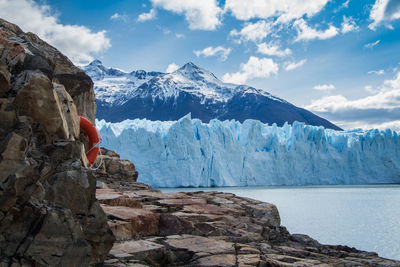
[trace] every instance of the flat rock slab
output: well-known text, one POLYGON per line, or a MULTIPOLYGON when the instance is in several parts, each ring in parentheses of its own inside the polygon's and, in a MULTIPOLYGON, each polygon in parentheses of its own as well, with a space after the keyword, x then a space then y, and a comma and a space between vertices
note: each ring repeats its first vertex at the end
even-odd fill
POLYGON ((142 236, 154 235, 158 233, 159 215, 147 210, 137 208, 133 208, 120 206, 114 206, 102 205, 102 207, 108 217, 112 219, 109 223, 110 228, 113 232, 117 240, 122 240, 132 238, 136 238, 142 236))
POLYGON ((184 235, 176 235, 172 236, 168 236, 164 243, 169 244, 167 245, 176 249, 186 249, 195 253, 214 254, 235 254, 234 244, 232 243, 221 240, 215 240, 208 238, 200 236, 184 235))
POLYGON ((188 198, 172 199, 174 198, 170 199, 164 199, 157 201, 158 203, 162 205, 172 206, 176 206, 195 205, 203 205, 207 204, 207 200, 203 198, 191 198, 193 199, 188 198))
POLYGON ((153 190, 137 190, 139 191, 135 191, 135 194, 139 196, 145 197, 149 197, 157 199, 169 199, 184 198, 188 198, 188 196, 184 193, 165 193, 165 194, 159 191, 153 190))
MULTIPOLYGON (((300 258, 292 256, 287 255, 267 254, 267 262, 273 265, 274 267, 274 264, 278 266, 315 266, 321 263, 321 261, 317 260, 310 259, 304 258, 300 258)), ((328 259, 327 262, 331 261, 330 262, 331 265, 327 265, 330 266, 334 266, 337 264, 333 264, 332 259, 328 259)), ((356 266, 358 265, 353 265, 349 264, 351 265, 343 265, 346 266, 356 266)))
POLYGON ((130 260, 135 258, 136 257, 132 255, 121 251, 114 250, 110 250, 109 255, 114 258, 117 259, 119 259, 130 260))
POLYGON ((221 255, 215 255, 204 257, 201 258, 196 261, 196 266, 211 267, 232 267, 236 266, 236 256, 232 254, 223 254, 221 255))
POLYGON ((110 216, 117 218, 121 220, 130 221, 137 219, 139 217, 151 217, 158 218, 158 215, 150 211, 139 208, 134 208, 122 206, 115 206, 101 205, 101 206, 107 215, 110 216))
POLYGON ((140 254, 146 252, 152 251, 159 250, 164 248, 164 246, 156 243, 145 240, 136 240, 134 241, 130 240, 132 241, 127 241, 119 243, 117 243, 113 246, 112 250, 117 251, 119 251, 134 255, 140 254))
POLYGON ((258 254, 247 254, 245 255, 238 255, 237 258, 238 266, 242 267, 249 266, 259 266, 260 262, 261 264, 260 255, 258 254))
POLYGON ((214 221, 218 221, 224 219, 225 217, 225 216, 210 214, 189 213, 183 212, 177 211, 179 212, 170 213, 175 216, 193 221, 200 222, 214 221))
POLYGON ((155 213, 164 213, 168 212, 168 207, 162 207, 157 205, 153 205, 149 204, 151 205, 142 205, 142 207, 143 209, 151 211, 155 213))
POLYGON ((224 209, 212 204, 199 205, 193 204, 195 205, 190 205, 184 206, 183 211, 185 212, 196 213, 203 214, 201 213, 211 214, 222 215, 227 212, 224 209))
POLYGON ((96 197, 99 201, 100 203, 105 204, 111 206, 122 206, 136 208, 141 208, 142 206, 137 200, 133 199, 126 195, 120 192, 118 192, 112 189, 97 189, 96 192, 96 197))
MULTIPOLYGON (((131 240, 126 242, 117 243, 113 246, 112 251, 113 255, 125 255, 126 259, 133 259, 144 262, 151 265, 151 266, 155 266, 161 264, 166 260, 166 250, 164 246, 147 240, 131 240)), ((118 257, 121 258, 121 256, 118 257)))

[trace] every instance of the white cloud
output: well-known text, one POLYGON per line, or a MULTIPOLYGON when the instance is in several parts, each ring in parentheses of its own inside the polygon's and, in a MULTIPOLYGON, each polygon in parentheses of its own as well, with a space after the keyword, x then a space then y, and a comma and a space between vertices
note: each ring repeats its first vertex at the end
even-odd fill
POLYGON ((154 6, 179 14, 183 14, 186 20, 189 24, 189 28, 193 30, 197 29, 206 30, 215 30, 217 26, 221 24, 220 18, 222 11, 218 6, 217 0, 204 0, 200 1, 192 0, 150 0, 154 6))
POLYGON ((330 112, 347 111, 356 110, 379 109, 400 109, 400 90, 392 90, 385 92, 380 92, 375 95, 355 100, 349 100, 342 95, 334 95, 325 97, 314 101, 308 106, 305 108, 318 112, 330 112))
POLYGON ((293 19, 297 19, 306 15, 310 17, 321 11, 329 0, 306 0, 308 1, 300 0, 263 0, 254 1, 232 0, 226 0, 225 7, 225 11, 230 11, 237 19, 244 20, 248 20, 256 18, 261 18, 266 19, 272 17, 279 17, 278 21, 283 22, 288 22, 293 19))
POLYGON ((395 121, 398 121, 400 117, 400 73, 399 71, 393 79, 384 81, 383 85, 378 88, 376 93, 373 91, 372 86, 366 86, 365 89, 375 94, 360 99, 350 100, 341 94, 328 96, 312 101, 310 105, 306 106, 305 108, 317 113, 333 121, 350 124, 359 123, 363 123, 367 125, 388 123, 389 124, 395 121))
POLYGON ((396 121, 392 121, 380 123, 379 122, 375 123, 370 123, 363 121, 330 121, 332 122, 343 129, 360 129, 360 128, 364 130, 377 129, 384 131, 382 130, 390 129, 394 131, 400 132, 400 120, 394 120, 396 121))
POLYGON ((317 85, 313 87, 314 90, 323 91, 331 91, 336 89, 336 87, 332 84, 323 84, 321 85, 317 85))
POLYGON ((240 71, 235 73, 227 73, 223 76, 222 81, 226 82, 238 84, 244 84, 248 80, 254 78, 266 78, 273 74, 277 74, 279 69, 278 65, 270 58, 260 58, 251 56, 247 63, 242 63, 240 67, 240 71))
POLYGON ((186 37, 184 36, 186 35, 177 33, 175 34, 176 38, 180 39, 186 37))
POLYGON ((123 15, 118 13, 114 13, 110 18, 112 20, 121 20, 125 22, 129 21, 128 20, 128 16, 127 15, 123 15))
POLYGON ((165 35, 169 35, 171 32, 171 30, 167 28, 162 28, 163 34, 165 35))
POLYGON ((365 44, 364 47, 368 48, 372 48, 379 44, 380 42, 380 40, 377 40, 377 41, 370 43, 365 44))
POLYGON ((349 17, 343 16, 343 21, 341 25, 342 27, 341 31, 343 34, 354 31, 358 31, 359 30, 359 26, 357 26, 353 18, 351 17, 349 17))
POLYGON ((384 70, 380 69, 382 70, 374 70, 368 71, 368 74, 370 74, 383 75, 385 73, 384 70))
POLYGON ((147 13, 142 13, 138 16, 137 21, 138 22, 143 22, 155 19, 156 17, 156 13, 155 9, 149 9, 151 10, 147 13))
POLYGON ((240 43, 242 41, 250 41, 257 42, 262 41, 270 32, 271 34, 272 24, 267 22, 263 20, 261 20, 255 23, 247 23, 245 27, 243 27, 239 32, 235 29, 230 32, 230 36, 237 37, 238 37, 237 41, 240 43))
POLYGON ((195 50, 193 51, 196 56, 199 57, 202 55, 205 57, 215 56, 219 56, 222 61, 225 61, 230 53, 231 52, 231 48, 225 48, 221 46, 214 47, 208 46, 210 47, 205 48, 202 50, 195 50))
POLYGON ((393 28, 389 23, 390 21, 400 19, 400 2, 397 0, 376 0, 371 10, 369 19, 370 18, 373 22, 368 26, 371 30, 375 30, 376 28, 382 24, 386 25, 387 27, 392 29, 393 28))
POLYGON ((341 6, 341 8, 348 8, 348 7, 350 0, 346 0, 341 6))
POLYGON ((265 55, 282 57, 290 55, 293 52, 288 48, 287 48, 284 50, 280 50, 280 49, 277 45, 269 44, 268 44, 264 42, 257 45, 258 49, 258 52, 263 54, 265 55))
POLYGON ((0 17, 18 25, 25 31, 30 31, 35 33, 44 40, 54 46, 69 57, 74 63, 86 63, 93 60, 93 54, 97 54, 103 52, 111 46, 110 39, 106 37, 106 31, 93 32, 88 28, 84 26, 74 25, 66 25, 58 23, 57 18, 53 15, 49 6, 45 5, 39 5, 31 0, 0 0, 0 17))
POLYGON ((297 62, 290 62, 286 63, 285 69, 286 71, 290 71, 298 68, 302 66, 306 63, 307 59, 302 59, 304 60, 301 60, 297 62))
POLYGON ((379 124, 366 124, 366 125, 361 123, 359 127, 359 128, 368 129, 377 129, 382 130, 391 129, 396 131, 400 131, 400 120, 395 120, 397 121, 392 121, 379 124))
POLYGON ((177 64, 173 63, 172 63, 168 65, 166 71, 166 73, 171 73, 177 70, 178 68, 179 70, 179 66, 177 64))
POLYGON ((115 20, 120 18, 120 14, 117 13, 113 14, 110 18, 110 19, 115 20))
POLYGON ((374 93, 378 92, 373 88, 374 87, 370 85, 366 85, 364 88, 367 92, 374 93))
POLYGON ((317 39, 323 40, 331 38, 339 34, 339 32, 337 28, 332 25, 331 24, 327 30, 321 31, 314 29, 308 26, 304 19, 298 19, 293 24, 297 31, 297 37, 294 42, 302 41, 302 40, 306 41, 310 40, 317 39))
POLYGON ((385 80, 383 85, 381 88, 380 87, 381 91, 399 90, 400 92, 400 72, 398 72, 395 78, 391 80, 385 80))

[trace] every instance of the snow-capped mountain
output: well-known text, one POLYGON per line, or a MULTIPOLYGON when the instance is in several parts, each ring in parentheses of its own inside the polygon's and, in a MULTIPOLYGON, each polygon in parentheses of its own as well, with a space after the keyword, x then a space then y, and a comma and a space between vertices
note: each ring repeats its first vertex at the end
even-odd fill
POLYGON ((256 89, 250 86, 225 83, 219 80, 213 73, 198 67, 192 63, 188 63, 172 73, 148 72, 142 70, 134 71, 129 73, 118 69, 105 67, 98 59, 83 68, 85 72, 93 79, 97 102, 97 118, 112 122, 117 122, 127 119, 144 118, 163 121, 176 120, 190 113, 193 118, 198 118, 204 122, 208 122, 215 118, 220 120, 233 119, 242 122, 247 119, 255 119, 265 123, 276 123, 280 126, 287 122, 291 123, 295 121, 304 122, 308 124, 339 130, 340 128, 326 120, 304 109, 295 106, 284 100, 274 96, 263 90, 256 89))

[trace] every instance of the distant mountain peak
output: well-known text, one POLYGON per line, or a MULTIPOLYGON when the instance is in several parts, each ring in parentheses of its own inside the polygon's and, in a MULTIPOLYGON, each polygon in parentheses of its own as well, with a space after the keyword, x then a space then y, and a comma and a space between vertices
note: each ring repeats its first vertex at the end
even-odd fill
MULTIPOLYGON (((188 62, 180 68, 171 74, 173 76, 177 74, 179 74, 190 80, 195 81, 203 81, 205 82, 219 84, 217 85, 222 86, 223 82, 221 81, 211 72, 199 67, 192 62, 188 62)), ((229 87, 227 83, 226 86, 228 86, 229 87)))
POLYGON ((96 66, 103 65, 101 61, 97 59, 94 60, 87 65, 91 66, 96 66))
POLYGON ((179 72, 187 72, 191 73, 196 72, 202 72, 203 70, 192 62, 189 62, 187 63, 177 70, 179 72))

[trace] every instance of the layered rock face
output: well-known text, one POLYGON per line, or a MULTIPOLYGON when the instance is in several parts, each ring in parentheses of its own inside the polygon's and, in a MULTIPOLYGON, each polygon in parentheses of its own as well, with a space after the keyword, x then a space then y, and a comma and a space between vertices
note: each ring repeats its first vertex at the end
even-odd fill
POLYGON ((87 167, 84 144, 80 139, 78 115, 82 115, 94 122, 96 109, 92 80, 57 50, 31 33, 25 33, 17 26, 0 19, 0 266, 84 266, 104 261, 115 239, 107 224, 107 218, 95 197, 96 178, 87 167))
MULTIPOLYGON (((305 235, 289 233, 280 223, 279 213, 275 205, 247 198, 239 197, 229 193, 213 192, 170 193, 165 194, 144 184, 133 182, 131 178, 120 177, 116 180, 114 175, 108 174, 111 164, 105 164, 103 170, 99 169, 96 175, 99 181, 96 195, 108 217, 109 224, 117 240, 105 262, 105 267, 118 266, 187 266, 219 267, 282 266, 400 266, 400 262, 380 258, 376 253, 360 251, 346 246, 323 245, 305 235)), ((118 158, 114 157, 114 166, 118 165, 118 158)))

